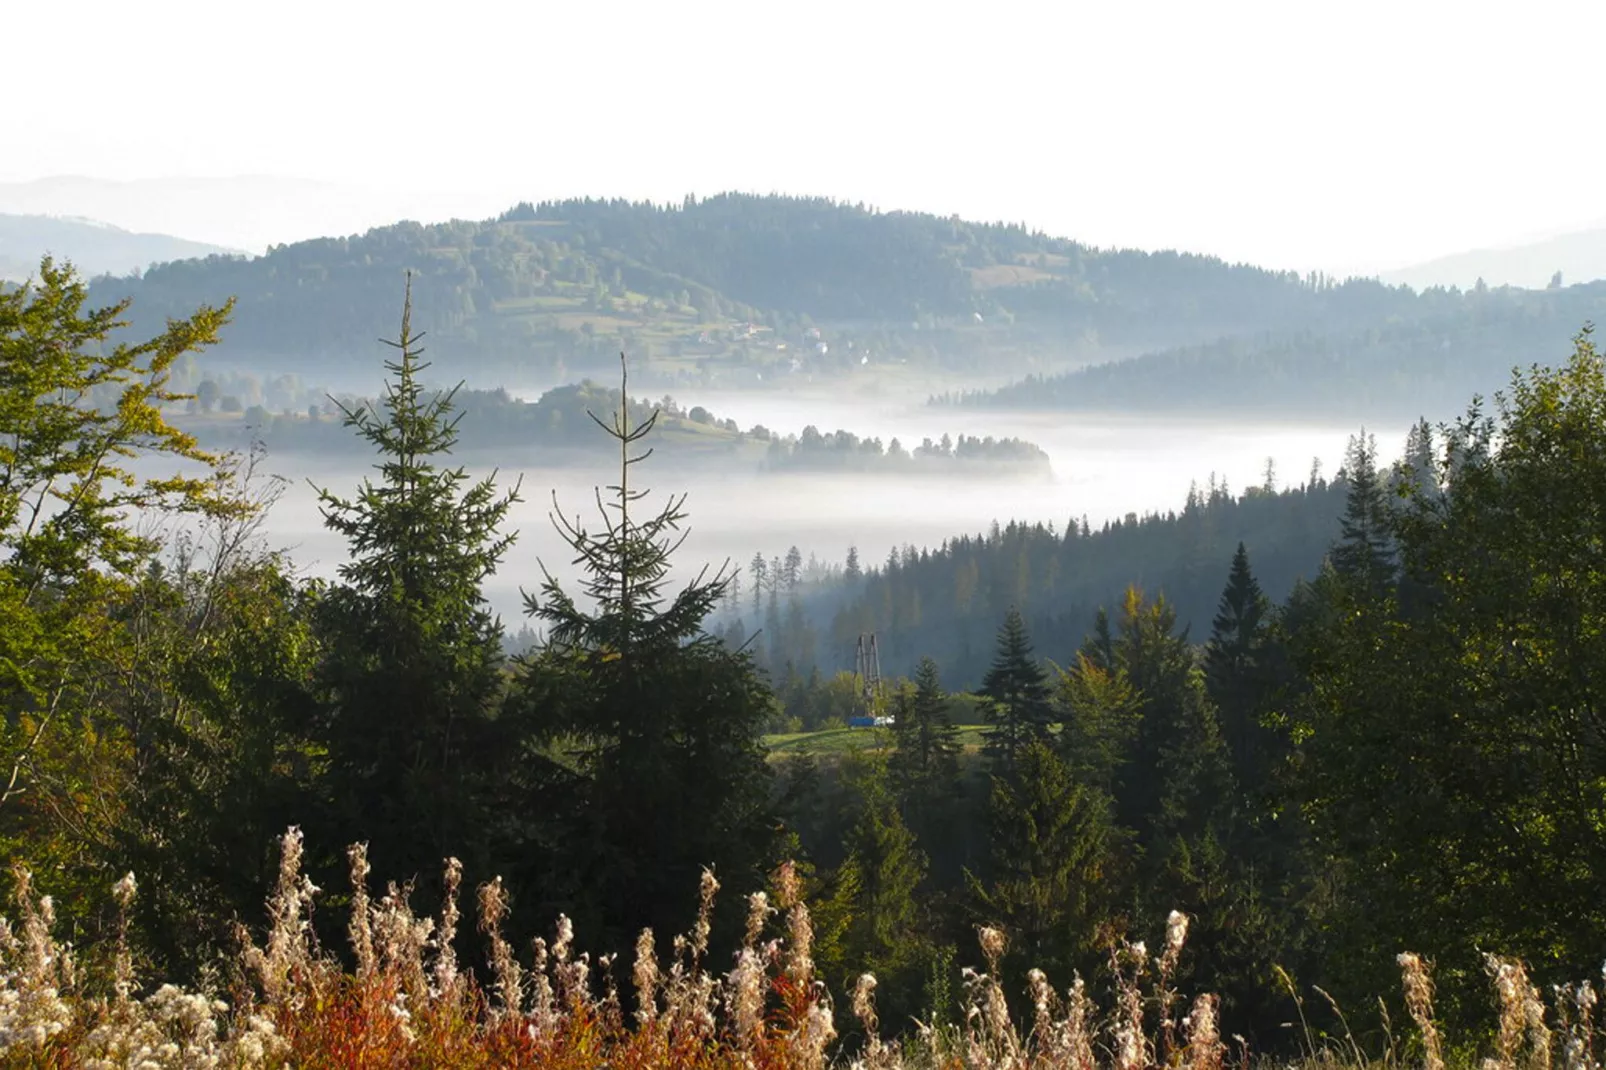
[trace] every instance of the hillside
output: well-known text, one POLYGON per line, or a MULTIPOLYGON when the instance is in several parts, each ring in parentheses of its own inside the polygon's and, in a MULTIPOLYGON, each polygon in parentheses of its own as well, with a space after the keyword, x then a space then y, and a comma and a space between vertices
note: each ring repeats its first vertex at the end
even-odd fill
POLYGON ((1105 362, 1052 375, 1032 375, 997 390, 952 393, 932 399, 932 404, 1003 410, 1103 411, 1197 413, 1280 419, 1334 418, 1343 420, 1408 422, 1424 415, 1436 420, 1453 415, 1474 394, 1488 396, 1507 385, 1512 369, 1567 349, 1569 339, 1583 326, 1606 318, 1605 282, 1544 291, 1507 288, 1459 293, 1431 289, 1418 298, 1420 317, 1411 321, 1393 318, 1346 332, 1305 331, 1247 335, 1152 352, 1133 359, 1105 362))
POLYGON ((162 234, 132 232, 94 220, 36 215, 0 214, 0 279, 20 281, 36 273, 41 255, 49 253, 59 260, 70 260, 85 277, 107 274, 125 275, 141 271, 153 264, 177 260, 232 254, 234 250, 162 234))
POLYGON ((369 378, 375 326, 393 323, 405 270, 415 272, 415 319, 430 329, 432 355, 458 373, 490 384, 564 381, 609 366, 622 347, 643 363, 643 379, 662 384, 755 384, 905 362, 968 374, 1018 372, 1253 331, 1336 327, 1382 316, 1413 316, 1420 303, 1413 294, 1371 282, 1314 286, 1294 276, 1192 255, 1097 250, 1014 226, 977 224, 911 213, 886 213, 822 200, 727 195, 670 207, 593 200, 519 206, 496 220, 430 225, 403 222, 356 236, 277 246, 260 258, 187 261, 96 286, 97 300, 135 299, 134 316, 146 329, 204 302, 239 298, 234 321, 211 360, 275 373, 316 371, 322 382, 369 378))

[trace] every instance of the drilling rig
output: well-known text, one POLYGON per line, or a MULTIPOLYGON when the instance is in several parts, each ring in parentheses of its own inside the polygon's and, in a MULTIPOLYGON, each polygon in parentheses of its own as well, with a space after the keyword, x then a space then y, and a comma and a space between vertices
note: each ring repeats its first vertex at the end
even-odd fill
POLYGON ((873 632, 859 635, 856 653, 855 677, 860 687, 858 709, 849 724, 855 727, 872 727, 879 723, 883 715, 883 707, 881 689, 881 674, 876 636, 873 632))

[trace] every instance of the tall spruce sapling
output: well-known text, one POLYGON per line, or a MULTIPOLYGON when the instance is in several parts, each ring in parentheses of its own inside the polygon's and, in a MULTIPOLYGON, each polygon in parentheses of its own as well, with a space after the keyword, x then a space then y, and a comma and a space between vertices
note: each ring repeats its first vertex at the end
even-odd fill
POLYGON ((420 380, 428 365, 411 324, 411 279, 408 275, 398 338, 383 341, 399 354, 384 365, 390 377, 379 410, 338 405, 345 424, 377 448, 379 479, 365 478, 354 499, 317 489, 325 525, 346 539, 351 553, 320 612, 328 651, 321 677, 327 700, 322 729, 329 747, 337 817, 345 834, 372 839, 375 862, 397 872, 434 871, 443 856, 473 850, 472 755, 502 690, 502 628, 481 589, 517 536, 500 530, 520 490, 497 491, 495 473, 475 482, 462 467, 443 468, 434 459, 449 455, 458 438, 452 391, 428 392, 420 380))

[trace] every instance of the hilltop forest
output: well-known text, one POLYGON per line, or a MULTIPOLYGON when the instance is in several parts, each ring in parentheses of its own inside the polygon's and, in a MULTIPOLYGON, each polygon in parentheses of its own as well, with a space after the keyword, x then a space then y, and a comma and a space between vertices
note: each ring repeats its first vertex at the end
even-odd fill
MULTIPOLYGON (((32 284, 0 293, 0 757, 0 834, 23 927, 3 930, 7 1022, 40 1053, 95 1049, 135 1014, 165 1015, 177 989, 131 996, 134 971, 199 988, 234 983, 238 1010, 183 1010, 307 1065, 339 1065, 335 1045, 500 1035, 524 1065, 584 1065, 588 1045, 693 1033, 699 1051, 754 1051, 771 1027, 812 1051, 878 1051, 870 993, 885 1031, 962 1053, 981 1028, 966 1001, 986 998, 992 1019, 1032 1020, 1029 985, 1122 982, 1143 938, 1164 951, 1162 984, 1220 993, 1220 1021, 1259 1053, 1298 1051, 1291 1020, 1341 1029, 1306 993, 1329 993, 1367 1045, 1400 1021, 1395 956, 1415 950, 1434 962, 1438 1014, 1477 1048, 1486 1007, 1484 950, 1521 958, 1541 986, 1593 974, 1605 943, 1601 711, 1606 364, 1587 331, 1453 423, 1419 426, 1397 465, 1357 437, 1341 476, 1232 494, 1214 486, 1170 514, 1062 531, 1017 527, 840 571, 838 609, 846 632, 874 623, 910 672, 878 698, 894 721, 842 755, 787 750, 764 732, 788 702, 752 641, 718 634, 717 608, 747 607, 727 566, 671 589, 665 577, 689 517, 668 471, 643 458, 659 429, 620 380, 617 412, 592 411, 594 448, 619 466, 590 519, 558 514, 578 584, 522 554, 506 517, 524 488, 456 467, 455 395, 424 387, 417 338, 435 314, 459 331, 479 323, 449 296, 404 300, 379 397, 344 414, 340 427, 378 463, 361 482, 318 488, 323 520, 351 551, 336 577, 310 580, 259 537, 276 492, 250 455, 213 455, 163 416, 186 402, 168 376, 232 333, 307 327, 286 303, 305 285, 352 340, 375 330, 381 276, 356 264, 388 243, 405 260, 426 233, 462 235, 433 276, 473 277, 474 237, 559 225, 584 264, 617 250, 623 273, 713 270, 644 238, 689 227, 738 264, 740 240, 715 224, 771 203, 726 199, 659 213, 613 205, 537 206, 488 228, 416 229, 150 273, 140 289, 151 307, 97 306, 93 287, 46 260, 32 284), (482 586, 503 571, 522 574, 536 646, 511 658, 482 586), (180 279, 215 272, 241 285, 241 303, 194 306, 145 336, 119 324, 173 314, 180 279), (635 994, 603 996, 574 939, 601 956, 637 951, 635 994), (675 1002, 729 991, 732 1032, 674 1017, 675 1002), (730 986, 687 997, 706 963, 737 962, 730 986), (762 898, 709 915, 716 889, 740 897, 769 885, 784 919, 762 898), (654 942, 699 918, 660 976, 654 942), (479 939, 459 926, 459 889, 477 889, 479 939), (461 1002, 459 965, 487 978, 484 1003, 461 1002), (609 228, 634 212, 654 224, 629 246, 609 228), (69 976, 51 942, 51 925, 87 968, 69 976), (309 966, 309 935, 338 984, 309 966), (397 884, 370 900, 367 873, 397 884)), ((900 256, 949 225, 802 203, 786 210, 848 221, 900 256)), ((1178 278, 1238 280, 1314 304, 1328 294, 1262 273, 1178 260, 1178 278)), ((1065 250, 1096 292, 1120 295, 1123 258, 1065 250)), ((822 314, 913 309, 847 287, 815 295, 822 314)), ((1030 237, 1008 229, 954 228, 948 238, 999 251, 1030 237)), ((964 286, 922 282, 932 314, 969 309, 964 286)), ((784 279, 709 279, 765 303, 784 279)), ((768 578, 759 603, 785 604, 768 578)))
POLYGON ((251 367, 262 374, 317 373, 338 382, 367 370, 371 334, 361 325, 381 318, 403 270, 417 274, 419 313, 455 355, 452 373, 478 380, 541 381, 601 373, 622 346, 637 356, 642 382, 750 384, 798 375, 839 375, 868 364, 902 363, 966 374, 1006 372, 1253 333, 1355 329, 1464 308, 1459 295, 1429 299, 1373 282, 1304 278, 1192 255, 1098 250, 1008 224, 986 225, 817 200, 731 194, 666 207, 606 200, 520 205, 496 220, 425 225, 403 223, 357 235, 274 247, 262 258, 212 257, 153 266, 140 276, 96 280, 96 300, 134 298, 133 323, 147 332, 198 304, 236 298, 234 326, 213 362, 251 367))

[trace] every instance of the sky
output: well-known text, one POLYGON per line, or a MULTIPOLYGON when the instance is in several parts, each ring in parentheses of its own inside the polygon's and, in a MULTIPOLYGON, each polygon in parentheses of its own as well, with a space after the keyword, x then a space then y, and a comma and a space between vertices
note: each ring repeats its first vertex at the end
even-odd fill
POLYGON ((428 205, 417 214, 481 216, 517 200, 589 195, 671 200, 729 190, 824 195, 877 206, 1016 222, 1097 245, 1187 249, 1280 268, 1368 274, 1471 248, 1509 243, 1606 220, 1598 99, 1606 3, 1350 0, 913 3, 854 0, 552 2, 289 0, 260 4, 183 0, 65 0, 10 6, 2 18, 0 84, 8 99, 0 184, 73 174, 113 180, 262 175, 330 182, 346 189, 351 220, 390 204, 428 205))

